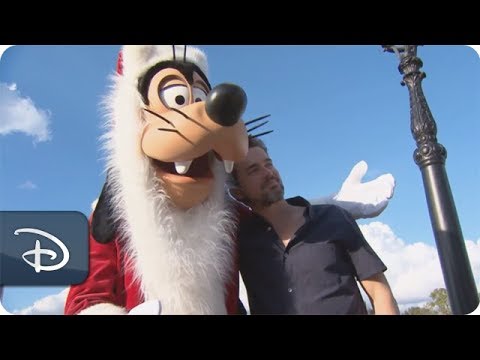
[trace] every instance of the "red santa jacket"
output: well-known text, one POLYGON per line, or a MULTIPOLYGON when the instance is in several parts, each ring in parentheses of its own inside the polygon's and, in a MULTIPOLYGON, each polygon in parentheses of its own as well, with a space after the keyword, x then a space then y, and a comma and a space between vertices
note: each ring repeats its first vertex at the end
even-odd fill
MULTIPOLYGON (((88 277, 82 284, 71 286, 69 293, 66 300, 64 313, 67 315, 74 315, 87 308, 94 305, 104 303, 109 303, 124 307, 129 311, 136 306, 144 302, 144 300, 140 291, 138 282, 134 282, 133 272, 123 265, 129 264, 127 256, 122 249, 118 238, 106 244, 99 244, 90 233, 89 273, 88 277)), ((239 292, 238 251, 236 251, 232 278, 227 288, 227 295, 225 301, 228 314, 238 314, 239 292)), ((239 204, 237 207, 238 220, 239 224, 244 218, 249 216, 250 212, 246 207, 239 204)))

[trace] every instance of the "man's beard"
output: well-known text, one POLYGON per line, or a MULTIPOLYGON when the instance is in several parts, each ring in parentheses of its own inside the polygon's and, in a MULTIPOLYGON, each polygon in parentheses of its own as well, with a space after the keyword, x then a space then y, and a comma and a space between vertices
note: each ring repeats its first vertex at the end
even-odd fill
POLYGON ((262 195, 260 201, 260 203, 262 207, 266 207, 270 206, 275 203, 284 199, 284 186, 281 180, 277 180, 278 182, 277 186, 273 189, 265 189, 265 191, 262 195))

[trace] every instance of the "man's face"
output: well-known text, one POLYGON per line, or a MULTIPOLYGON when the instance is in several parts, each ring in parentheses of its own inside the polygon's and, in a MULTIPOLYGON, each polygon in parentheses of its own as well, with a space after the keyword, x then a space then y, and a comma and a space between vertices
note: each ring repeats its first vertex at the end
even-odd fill
POLYGON ((278 201, 283 200, 284 196, 284 187, 278 172, 273 165, 272 161, 263 149, 259 147, 251 147, 245 160, 236 164, 235 165, 237 177, 240 189, 240 200, 253 207, 264 207, 269 206, 278 201))

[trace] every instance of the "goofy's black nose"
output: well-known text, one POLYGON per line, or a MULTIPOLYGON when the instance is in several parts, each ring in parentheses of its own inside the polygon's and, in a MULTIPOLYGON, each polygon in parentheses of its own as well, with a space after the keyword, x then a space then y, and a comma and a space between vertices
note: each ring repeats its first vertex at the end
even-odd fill
POLYGON ((207 115, 215 122, 223 126, 231 126, 235 125, 245 111, 247 103, 247 96, 242 88, 234 84, 223 83, 217 86, 210 92, 206 99, 205 104, 207 115))

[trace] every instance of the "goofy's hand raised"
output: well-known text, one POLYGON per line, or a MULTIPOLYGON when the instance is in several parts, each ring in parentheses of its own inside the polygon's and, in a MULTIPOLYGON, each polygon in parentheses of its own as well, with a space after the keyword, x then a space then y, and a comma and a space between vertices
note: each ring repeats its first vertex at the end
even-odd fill
POLYGON ((326 198, 312 200, 311 204, 333 204, 341 207, 348 211, 355 219, 366 218, 373 218, 381 214, 387 206, 394 193, 395 185, 395 180, 391 174, 384 174, 371 181, 363 183, 361 182, 367 171, 369 165, 364 161, 360 161, 352 169, 349 175, 343 183, 338 193, 326 198))

